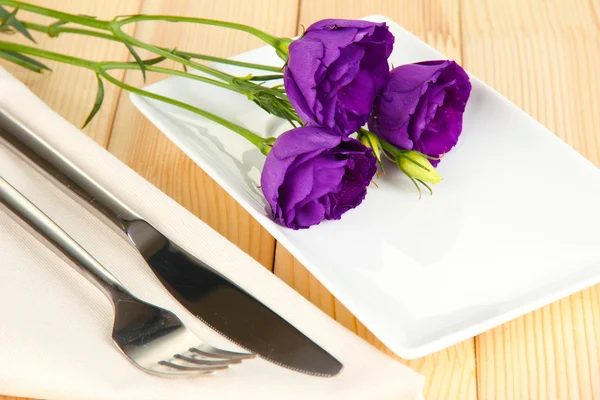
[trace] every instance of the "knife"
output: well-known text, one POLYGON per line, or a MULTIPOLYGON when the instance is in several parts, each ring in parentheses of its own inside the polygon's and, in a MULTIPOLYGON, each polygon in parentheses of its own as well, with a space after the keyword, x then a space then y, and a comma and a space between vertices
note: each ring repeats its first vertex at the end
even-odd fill
POLYGON ((125 234, 128 240, 141 254, 150 268, 173 297, 201 321, 240 346, 275 364, 292 370, 317 376, 333 376, 339 373, 343 367, 339 361, 268 307, 206 263, 187 252, 151 225, 120 200, 117 195, 103 187, 5 109, 0 108, 0 135, 13 149, 25 156, 99 211, 116 227, 125 234))

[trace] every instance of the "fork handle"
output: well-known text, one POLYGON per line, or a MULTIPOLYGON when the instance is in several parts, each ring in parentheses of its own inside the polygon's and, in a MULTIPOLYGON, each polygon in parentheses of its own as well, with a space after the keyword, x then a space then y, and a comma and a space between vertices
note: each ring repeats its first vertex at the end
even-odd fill
POLYGON ((0 106, 0 138, 2 138, 2 144, 28 158, 31 162, 61 183, 114 223, 126 235, 129 222, 140 218, 136 213, 118 198, 62 154, 43 138, 32 130, 22 121, 4 108, 0 106))
POLYGON ((0 177, 0 201, 25 222, 57 248, 72 261, 77 270, 111 299, 115 299, 120 294, 127 291, 116 278, 70 236, 42 211, 1 176, 0 177))

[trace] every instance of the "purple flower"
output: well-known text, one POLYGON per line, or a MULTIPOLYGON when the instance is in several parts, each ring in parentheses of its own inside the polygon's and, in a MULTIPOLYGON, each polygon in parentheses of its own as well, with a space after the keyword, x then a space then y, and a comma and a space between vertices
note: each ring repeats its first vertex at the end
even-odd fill
MULTIPOLYGON (((392 70, 387 83, 375 102, 373 113, 369 121, 369 129, 397 147, 410 150, 415 150, 433 157, 438 157, 450 151, 456 144, 462 129, 462 122, 464 110, 471 91, 471 85, 465 71, 453 61, 428 61, 400 66, 392 70)), ((437 165, 438 160, 431 160, 433 166, 437 165)))
POLYGON ((284 76, 285 89, 292 104, 303 121, 325 127, 337 134, 348 135, 356 131, 367 122, 375 97, 384 85, 389 73, 388 59, 393 47, 394 38, 385 23, 375 23, 364 21, 330 19, 316 22, 307 29, 304 35, 289 46, 289 58, 284 76))
POLYGON ((282 225, 295 229, 307 228, 320 223, 324 219, 339 219, 343 213, 359 205, 366 195, 366 189, 377 169, 377 162, 371 150, 355 139, 334 134, 324 128, 307 126, 294 129, 284 133, 276 140, 271 151, 267 156, 261 178, 262 191, 271 208, 273 216, 282 225))

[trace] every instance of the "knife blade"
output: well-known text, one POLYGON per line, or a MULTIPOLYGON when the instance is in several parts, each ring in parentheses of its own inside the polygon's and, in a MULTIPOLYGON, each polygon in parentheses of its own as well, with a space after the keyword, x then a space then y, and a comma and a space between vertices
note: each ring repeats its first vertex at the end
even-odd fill
POLYGON ((150 268, 173 297, 195 316, 216 331, 242 347, 277 365, 296 371, 318 376, 334 376, 342 370, 343 366, 339 361, 271 309, 209 265, 183 249, 138 215, 115 195, 103 187, 5 109, 0 109, 0 136, 12 147, 103 214, 116 227, 125 234, 129 241, 141 254, 150 268))

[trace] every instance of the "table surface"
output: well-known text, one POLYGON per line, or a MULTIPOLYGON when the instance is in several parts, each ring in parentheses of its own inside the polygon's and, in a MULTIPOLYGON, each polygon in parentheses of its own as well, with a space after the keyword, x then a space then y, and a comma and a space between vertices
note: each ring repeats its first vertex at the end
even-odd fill
MULTIPOLYGON (((257 0, 96 0, 92 1, 36 0, 39 5, 109 19, 116 15, 143 13, 199 16, 246 23, 280 36, 294 36, 313 21, 327 17, 356 18, 377 13, 388 16, 453 59, 521 107, 596 164, 600 165, 600 61, 600 0, 257 0)), ((600 399, 600 286, 594 286, 497 328, 428 357, 404 362, 427 377, 425 399, 600 399)), ((391 353, 296 260, 239 205, 136 110, 125 93, 107 85, 104 105, 97 117, 84 131, 97 142, 249 254, 340 323, 384 352, 391 353)), ((94 101, 97 80, 91 72, 49 62, 54 72, 40 76, 0 62, 60 114, 77 126, 81 126, 94 101)), ((259 46, 259 40, 244 34, 211 27, 194 27, 178 24, 144 23, 131 28, 136 37, 162 45, 225 57, 259 46)), ((39 46, 93 59, 127 60, 131 58, 125 47, 84 37, 66 35, 52 39, 37 35, 39 46)), ((140 72, 129 71, 116 75, 132 85, 143 85, 140 72)), ((21 41, 17 36, 2 36, 2 40, 21 41)), ((152 82, 165 77, 150 74, 148 80, 152 82)), ((24 13, 20 17, 31 21, 39 19, 24 13)), ((16 399, 0 396, 0 400, 16 399)))

